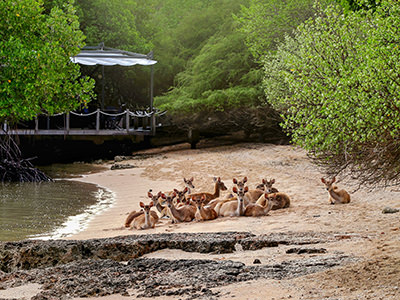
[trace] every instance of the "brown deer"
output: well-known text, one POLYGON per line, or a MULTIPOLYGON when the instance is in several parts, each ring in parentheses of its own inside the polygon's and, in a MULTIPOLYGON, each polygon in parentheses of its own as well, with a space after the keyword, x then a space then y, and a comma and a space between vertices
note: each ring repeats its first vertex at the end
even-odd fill
POLYGON ((172 223, 185 222, 189 222, 193 220, 194 218, 195 211, 191 206, 193 205, 187 205, 180 207, 179 208, 175 207, 174 201, 173 201, 176 196, 176 195, 175 191, 172 195, 168 195, 162 194, 161 197, 166 200, 169 214, 171 218, 172 223))
MULTIPOLYGON (((248 190, 247 195, 246 193, 245 200, 246 204, 249 203, 255 203, 260 196, 262 195, 263 191, 259 189, 256 189, 252 190, 248 190)), ((240 191, 244 191, 243 190, 247 181, 247 177, 244 177, 243 180, 238 181, 236 178, 233 178, 233 183, 236 184, 236 185, 240 191)))
POLYGON ((151 211, 151 207, 153 207, 153 201, 152 203, 151 201, 149 205, 146 205, 142 202, 140 202, 140 207, 143 209, 144 213, 133 220, 133 227, 139 230, 144 229, 154 228, 159 219, 157 213, 153 211, 151 211))
POLYGON ((197 197, 202 197, 202 195, 205 195, 206 199, 205 197, 204 203, 205 205, 209 203, 212 200, 216 198, 220 197, 220 193, 221 189, 223 191, 227 190, 226 186, 225 185, 221 180, 221 179, 219 176, 218 178, 214 177, 213 179, 215 183, 214 189, 214 193, 213 194, 205 192, 190 194, 186 197, 194 198, 193 197, 199 198, 197 197))
POLYGON ((181 191, 174 189, 175 194, 176 192, 177 197, 176 201, 177 203, 177 207, 183 206, 184 205, 188 202, 190 202, 190 198, 186 198, 185 195, 187 191, 188 193, 188 188, 186 187, 181 191))
POLYGON ((246 207, 244 213, 245 216, 250 216, 254 217, 265 216, 268 214, 271 209, 273 204, 272 201, 267 201, 269 202, 264 204, 266 205, 262 206, 260 205, 255 203, 251 203, 247 206, 246 207))
POLYGON ((345 204, 350 202, 350 196, 347 191, 343 189, 339 190, 337 186, 333 185, 337 178, 333 177, 332 180, 327 180, 323 178, 321 178, 322 183, 324 183, 329 194, 329 200, 331 204, 341 203, 345 204))
MULTIPOLYGON (((140 206, 144 209, 137 211, 132 211, 128 216, 126 219, 125 223, 125 227, 129 228, 132 222, 133 221, 139 218, 145 220, 145 217, 146 211, 142 204, 145 205, 141 202, 140 201, 140 206)), ((157 222, 159 218, 156 212, 152 211, 150 211, 151 217, 157 222)), ((153 202, 151 202, 149 210, 153 206, 153 202)))
POLYGON ((191 199, 194 201, 194 202, 196 206, 196 210, 195 217, 196 221, 200 221, 213 220, 217 218, 219 216, 218 215, 214 209, 210 207, 204 207, 204 203, 205 197, 204 195, 200 198, 191 199))
POLYGON ((220 203, 217 205, 215 209, 220 216, 240 216, 244 215, 245 206, 244 201, 244 197, 247 192, 248 192, 248 188, 247 186, 242 190, 238 190, 236 186, 234 187, 233 188, 233 192, 238 195, 236 201, 232 201, 220 203))
POLYGON ((192 177, 189 179, 183 178, 185 185, 186 188, 187 186, 188 190, 188 194, 191 194, 191 189, 193 189, 196 187, 193 184, 194 178, 192 177))
POLYGON ((278 193, 274 193, 268 194, 270 193, 265 193, 257 200, 256 204, 264 207, 266 204, 267 199, 268 201, 272 202, 272 205, 271 210, 275 210, 284 208, 288 208, 290 205, 290 198, 287 194, 280 192, 276 192, 278 193))
POLYGON ((268 193, 275 193, 279 192, 278 189, 274 188, 273 185, 275 183, 275 179, 268 180, 264 179, 262 179, 262 183, 264 186, 264 191, 268 193))

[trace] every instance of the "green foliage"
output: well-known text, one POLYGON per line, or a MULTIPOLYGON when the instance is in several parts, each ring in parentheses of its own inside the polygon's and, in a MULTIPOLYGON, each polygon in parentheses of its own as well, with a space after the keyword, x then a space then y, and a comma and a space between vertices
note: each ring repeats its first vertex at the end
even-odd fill
POLYGON ((270 102, 284 114, 284 126, 291 134, 294 142, 309 151, 320 164, 326 166, 331 173, 337 173, 349 166, 353 172, 351 176, 358 176, 363 181, 373 184, 380 181, 385 181, 398 180, 400 165, 398 158, 400 146, 398 139, 400 132, 400 84, 398 79, 400 75, 399 47, 400 41, 400 5, 397 1, 385 0, 375 10, 360 10, 343 15, 338 7, 330 7, 324 11, 320 11, 318 19, 308 21, 299 27, 293 38, 288 37, 265 67, 270 75, 266 76, 265 87, 270 102))
MULTIPOLYGON (((260 59, 266 54, 271 51, 275 51, 277 43, 283 40, 286 34, 291 34, 296 27, 306 20, 314 16, 315 13, 314 0, 302 0, 304 1, 292 0, 285 1, 279 0, 251 0, 249 7, 242 6, 241 11, 235 16, 235 20, 240 24, 240 31, 244 33, 246 37, 246 43, 255 58, 260 59)), ((322 3, 332 2, 333 1, 325 0, 322 3)))
POLYGON ((83 46, 84 36, 79 29, 79 25, 72 2, 65 3, 64 7, 53 7, 48 14, 44 14, 43 1, 23 0, 17 1, 5 0, 0 2, 0 61, 0 121, 15 122, 21 120, 29 120, 42 113, 53 114, 59 112, 72 110, 81 105, 87 103, 90 99, 92 87, 92 81, 80 78, 79 66, 71 63, 69 57, 79 53, 79 47, 83 46))

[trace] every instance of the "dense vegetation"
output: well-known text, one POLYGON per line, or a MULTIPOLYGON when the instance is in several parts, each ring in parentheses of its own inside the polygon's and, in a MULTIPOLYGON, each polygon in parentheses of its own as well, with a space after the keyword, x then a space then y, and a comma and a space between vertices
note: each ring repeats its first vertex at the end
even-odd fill
MULTIPOLYGON (((394 0, 303 0, 227 0, 215 1, 193 0, 120 0, 111 2, 104 0, 76 0, 75 11, 71 1, 55 0, 45 2, 29 0, 14 1, 8 0, 0 3, 1 28, 0 55, 0 121, 6 118, 16 120, 33 118, 37 113, 53 113, 74 108, 88 101, 92 86, 90 81, 81 77, 77 66, 69 63, 68 57, 76 53, 85 40, 89 46, 104 42, 106 46, 142 53, 153 51, 159 63, 155 67, 155 105, 162 110, 168 110, 169 122, 183 128, 200 130, 204 133, 243 130, 249 135, 256 133, 265 139, 280 135, 279 121, 294 143, 306 148, 312 157, 332 175, 349 171, 362 182, 373 184, 379 182, 386 184, 399 183, 399 91, 399 3, 394 0)), ((106 99, 111 106, 125 104, 129 107, 149 106, 149 67, 107 67, 106 72, 106 99)), ((81 72, 99 81, 99 68, 82 66, 81 72)))

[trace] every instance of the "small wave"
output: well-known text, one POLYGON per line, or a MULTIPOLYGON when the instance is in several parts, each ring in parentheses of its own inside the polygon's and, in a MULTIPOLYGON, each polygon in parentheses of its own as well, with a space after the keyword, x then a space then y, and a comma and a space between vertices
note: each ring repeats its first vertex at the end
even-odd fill
POLYGON ((103 187, 98 187, 98 191, 97 191, 95 196, 97 200, 96 203, 86 208, 83 213, 73 216, 68 217, 66 221, 62 225, 58 227, 53 231, 45 233, 34 235, 29 237, 29 239, 44 240, 59 239, 71 236, 87 229, 89 223, 95 216, 112 207, 115 202, 115 193, 110 190, 103 187))

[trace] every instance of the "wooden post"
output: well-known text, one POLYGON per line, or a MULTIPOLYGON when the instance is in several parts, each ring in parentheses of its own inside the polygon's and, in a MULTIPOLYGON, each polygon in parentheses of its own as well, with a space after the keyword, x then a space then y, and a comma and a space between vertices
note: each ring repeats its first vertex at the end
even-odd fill
POLYGON ((100 129, 100 109, 97 109, 96 118, 96 132, 98 133, 100 129))
POLYGON ((129 109, 127 109, 126 112, 126 130, 129 135, 130 125, 130 116, 129 109))
POLYGON ((36 117, 35 120, 35 134, 37 134, 39 129, 39 124, 38 117, 36 117))
POLYGON ((151 135, 155 135, 156 131, 156 117, 154 112, 151 116, 151 135))
POLYGON ((69 111, 66 115, 66 134, 69 134, 70 126, 70 115, 69 111))

